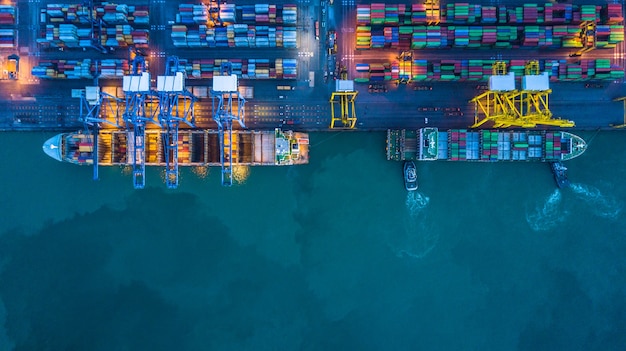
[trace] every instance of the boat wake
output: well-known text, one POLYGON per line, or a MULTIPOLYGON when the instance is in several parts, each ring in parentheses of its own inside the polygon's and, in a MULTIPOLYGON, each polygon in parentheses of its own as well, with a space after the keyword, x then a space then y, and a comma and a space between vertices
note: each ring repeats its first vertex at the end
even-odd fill
POLYGON ((408 212, 411 217, 418 215, 422 210, 426 208, 430 200, 429 197, 422 194, 417 191, 411 191, 407 193, 406 202, 406 207, 408 212))
POLYGON ((600 217, 612 219, 617 218, 622 211, 623 205, 617 198, 609 195, 605 195, 597 188, 581 184, 572 184, 571 188, 578 198, 586 202, 591 208, 592 213, 600 217))
POLYGON ((547 197, 546 201, 536 206, 534 210, 530 214, 527 210, 526 217, 527 222, 533 231, 547 231, 553 229, 560 223, 564 222, 567 216, 567 211, 561 209, 561 205, 562 195, 560 189, 556 189, 551 195, 547 197))
POLYGON ((406 205, 408 215, 405 220, 404 229, 395 239, 393 244, 391 245, 397 257, 402 258, 408 257, 419 259, 423 258, 429 254, 434 248, 439 240, 439 236, 438 232, 428 227, 427 222, 423 220, 421 215, 429 203, 430 198, 416 191, 407 192, 406 205))

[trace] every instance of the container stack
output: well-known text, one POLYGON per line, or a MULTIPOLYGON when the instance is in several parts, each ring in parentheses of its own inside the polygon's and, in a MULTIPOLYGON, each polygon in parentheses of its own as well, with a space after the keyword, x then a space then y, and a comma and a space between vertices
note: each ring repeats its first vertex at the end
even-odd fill
POLYGON ((220 7, 220 19, 225 23, 235 23, 236 13, 236 9, 235 4, 222 4, 220 7))
POLYGON ((545 136, 546 140, 545 145, 545 160, 560 160, 562 151, 561 136, 561 132, 546 132, 545 136))
POLYGON ((607 4, 602 11, 602 20, 607 24, 620 24, 624 22, 622 6, 621 4, 607 4))
POLYGON ((372 44, 371 37, 371 27, 367 26, 358 26, 356 30, 356 49, 359 50, 369 49, 370 48, 372 44))
MULTIPOLYGON (((493 60, 474 59, 470 60, 435 60, 429 61, 421 59, 414 59, 411 68, 411 80, 416 81, 486 81, 492 73, 493 60)), ((548 73, 551 81, 615 80, 624 78, 624 72, 623 67, 612 65, 609 59, 583 60, 576 62, 570 62, 564 60, 539 60, 540 70, 548 73)), ((406 78, 407 64, 400 61, 400 63, 358 63, 356 67, 359 74, 359 82, 377 82, 385 80, 406 78), (398 67, 399 71, 396 78, 394 67, 398 67)), ((515 74, 518 81, 524 75, 526 60, 504 60, 510 71, 515 74)))
MULTIPOLYGON (((287 5, 283 5, 282 18, 282 22, 285 26, 296 26, 297 24, 297 6, 293 4, 288 4, 290 5, 285 4, 287 5)), ((277 20, 278 21, 278 19, 281 17, 277 17, 277 20)), ((281 22, 276 22, 280 24, 281 22)))
POLYGON ((543 11, 543 7, 540 7, 536 4, 524 4, 522 11, 522 23, 529 24, 541 24, 545 22, 543 16, 540 16, 540 11, 543 11))
MULTIPOLYGON (((129 24, 148 26, 149 24, 149 15, 147 6, 130 6, 126 4, 120 4, 104 3, 104 5, 96 8, 97 18, 101 18, 107 25, 129 24)), ((86 15, 88 16, 88 11, 87 11, 86 15)))
POLYGON ((360 25, 366 26, 371 24, 371 10, 370 5, 357 5, 357 26, 362 26, 360 25))
POLYGON ((190 133, 181 133, 179 138, 178 141, 178 162, 181 163, 191 163, 190 150, 190 133))
POLYGON ((372 4, 370 5, 371 13, 371 24, 374 25, 384 25, 385 23, 385 4, 377 3, 376 4, 372 4))
MULTIPOLYGON (((60 24, 57 26, 50 24, 46 25, 45 38, 37 41, 52 47, 69 48, 73 48, 77 47, 82 43, 79 41, 78 30, 76 25, 70 24, 60 24)), ((91 45, 88 42, 86 46, 91 45)))
POLYGON ((573 5, 569 4, 555 3, 557 4, 550 3, 546 3, 544 9, 545 23, 554 24, 560 24, 571 23, 573 19, 573 5))
POLYGON ((489 160, 492 161, 496 161, 498 157, 498 137, 499 133, 497 131, 483 130, 480 135, 481 143, 481 152, 480 159, 485 161, 489 160))
POLYGON ((15 25, 16 12, 16 8, 14 6, 8 5, 0 5, 0 26, 10 26, 15 25))
POLYGON ((615 47, 615 44, 620 43, 624 41, 624 25, 610 25, 610 33, 608 43, 608 47, 612 48, 615 47))
POLYGON ((225 62, 230 62, 232 67, 232 73, 237 75, 240 79, 296 79, 297 75, 297 63, 296 59, 284 59, 280 58, 275 60, 265 59, 204 59, 189 61, 184 59, 180 61, 180 66, 187 74, 188 78, 193 79, 211 79, 215 76, 220 74, 220 65, 225 62))
POLYGON ((426 80, 428 77, 428 61, 423 59, 414 59, 412 67, 412 78, 413 80, 422 81, 426 80))
POLYGON ((580 12, 580 20, 583 21, 589 21, 596 22, 598 16, 596 15, 597 9, 595 5, 581 5, 580 12))
POLYGON ((13 29, 0 29, 0 49, 5 48, 9 48, 9 49, 17 47, 16 46, 16 31, 13 29))
MULTIPOLYGON (((130 6, 125 4, 104 3, 102 5, 95 6, 94 11, 91 15, 95 18, 101 18, 107 25, 128 24, 133 24, 137 26, 149 26, 149 17, 148 6, 130 6)), ((90 11, 89 7, 77 4, 48 4, 41 12, 41 23, 67 23, 85 25, 90 25, 90 11)))
POLYGON ((295 59, 283 59, 283 78, 286 79, 296 79, 297 77, 297 60, 295 59))
POLYGON ((176 22, 182 24, 190 25, 195 24, 207 23, 208 19, 208 12, 206 6, 202 4, 201 5, 185 4, 179 4, 179 12, 176 17, 176 22))
POLYGON ((450 132, 449 133, 448 147, 449 153, 449 159, 455 161, 462 160, 466 159, 466 130, 455 130, 450 132))
POLYGON ((39 78, 46 79, 93 79, 93 75, 91 71, 92 65, 90 58, 82 61, 78 60, 44 60, 40 61, 39 65, 32 68, 31 74, 39 78))
POLYGON ((412 4, 411 10, 411 24, 426 24, 428 20, 427 21, 426 5, 424 4, 412 4))
POLYGON ((148 30, 131 27, 129 23, 135 26, 145 27, 149 26, 149 17, 148 6, 131 6, 124 4, 105 3, 95 7, 93 13, 88 7, 80 5, 56 4, 48 4, 41 12, 41 23, 45 25, 45 37, 36 39, 42 47, 63 48, 91 47, 93 34, 91 30, 90 16, 96 19, 102 19, 104 24, 101 33, 97 33, 100 37, 101 44, 105 46, 118 47, 124 47, 130 45, 134 45, 138 47, 147 47, 148 41, 148 30))
POLYGON ((385 79, 385 66, 382 64, 370 64, 369 67, 370 71, 369 78, 370 81, 376 83, 380 83, 384 81, 385 79))
POLYGON ((112 78, 121 79, 124 75, 129 73, 129 65, 127 60, 123 59, 105 59, 100 62, 99 66, 100 74, 100 78, 112 78))
POLYGON ((498 20, 497 13, 497 8, 494 6, 484 6, 482 7, 481 18, 481 23, 488 24, 496 24, 498 20))
POLYGON ((135 47, 148 48, 148 30, 144 29, 135 29, 129 25, 117 25, 112 28, 107 28, 101 36, 101 45, 109 47, 126 47, 133 44, 135 47))
POLYGON ((297 48, 297 28, 295 27, 297 19, 297 7, 293 5, 271 5, 267 4, 245 5, 237 7, 233 5, 222 5, 220 11, 222 24, 207 25, 207 11, 206 5, 179 4, 179 12, 176 16, 176 24, 172 26, 172 41, 176 47, 208 47, 212 48, 241 47, 268 48, 278 47, 291 48, 297 48))

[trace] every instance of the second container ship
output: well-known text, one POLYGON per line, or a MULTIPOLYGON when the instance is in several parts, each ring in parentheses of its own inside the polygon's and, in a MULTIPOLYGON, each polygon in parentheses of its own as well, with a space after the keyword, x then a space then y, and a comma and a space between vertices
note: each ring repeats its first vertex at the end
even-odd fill
POLYGON ((544 131, 532 130, 520 131, 498 130, 477 130, 455 129, 441 131, 437 128, 423 128, 418 130, 388 130, 387 139, 387 159, 398 161, 407 160, 430 161, 434 160, 495 162, 500 161, 527 161, 552 162, 569 160, 579 156, 586 150, 587 144, 581 137, 567 132, 559 131, 544 131))

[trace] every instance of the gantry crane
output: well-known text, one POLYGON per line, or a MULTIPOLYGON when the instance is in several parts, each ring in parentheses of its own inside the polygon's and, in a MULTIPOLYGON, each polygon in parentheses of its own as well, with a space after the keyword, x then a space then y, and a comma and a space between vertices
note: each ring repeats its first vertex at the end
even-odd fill
POLYGON ((580 25, 580 30, 579 37, 581 41, 582 46, 576 53, 570 54, 570 57, 577 57, 583 54, 593 50, 596 48, 596 23, 593 21, 583 21, 580 25))
POLYGON ((425 1, 426 13, 426 17, 429 25, 438 25, 440 22, 440 14, 441 14, 439 1, 437 0, 427 0, 425 1))
POLYGON ((331 93, 330 103, 331 111, 331 120, 330 129, 342 128, 347 129, 355 129, 357 119, 355 107, 355 100, 358 93, 354 88, 354 80, 347 80, 347 71, 345 67, 342 67, 340 74, 340 79, 336 81, 335 91, 331 93), (334 124, 341 121, 341 126, 337 128, 334 124), (339 116, 334 112, 338 106, 339 108, 339 116))
POLYGON ((98 181, 98 163, 99 159, 98 148, 98 134, 102 123, 115 128, 120 128, 120 122, 119 103, 122 101, 116 97, 101 91, 99 86, 88 86, 81 93, 80 110, 79 111, 81 120, 84 124, 85 132, 89 135, 91 135, 93 148, 93 160, 94 170, 93 179, 98 181))
POLYGON ((213 86, 211 90, 212 106, 212 112, 213 118, 218 125, 220 145, 220 159, 222 170, 222 186, 232 186, 233 178, 232 174, 233 148, 233 134, 232 132, 233 122, 237 122, 241 128, 245 128, 244 113, 245 99, 238 93, 238 80, 236 75, 232 73, 232 66, 230 62, 221 64, 220 71, 220 75, 213 77, 213 86))
POLYGON ((135 189, 141 189, 145 187, 145 134, 146 124, 150 122, 159 125, 156 115, 156 109, 153 102, 155 95, 150 88, 150 75, 147 71, 144 57, 140 55, 136 55, 130 62, 130 75, 123 76, 123 89, 125 96, 125 106, 124 119, 128 132, 127 131, 128 154, 133 166, 133 183, 135 189))
POLYGON ((185 78, 184 73, 179 69, 179 58, 175 56, 171 56, 167 58, 165 69, 165 76, 157 76, 157 87, 159 107, 158 115, 159 123, 166 133, 163 133, 164 152, 166 167, 166 184, 168 188, 177 188, 179 175, 178 164, 178 130, 181 122, 186 124, 191 128, 195 127, 194 102, 198 99, 185 88, 185 78))
POLYGON ((571 127, 575 125, 572 121, 554 118, 549 108, 548 99, 551 92, 549 88, 549 78, 547 73, 539 74, 539 66, 537 61, 528 62, 525 69, 525 74, 522 78, 522 90, 516 90, 515 85, 515 77, 513 72, 507 73, 506 63, 498 60, 492 67, 493 74, 489 79, 489 90, 469 100, 475 104, 475 122, 470 128, 477 128, 491 120, 494 127, 512 127, 533 128, 539 125, 548 125, 562 127, 571 127))
POLYGON ((412 78, 412 66, 413 62, 412 55, 413 55, 412 51, 404 51, 398 56, 399 62, 399 83, 403 84, 407 84, 411 82, 412 78))
POLYGON ((91 47, 105 54, 109 51, 101 44, 102 27, 103 23, 107 25, 102 18, 94 18, 93 15, 95 11, 94 4, 94 0, 83 0, 82 6, 88 10, 88 16, 85 17, 81 16, 85 21, 89 21, 91 28, 91 47))
POLYGON ((208 2, 208 14, 211 21, 214 27, 223 26, 222 21, 220 15, 220 1, 222 0, 212 0, 208 2))

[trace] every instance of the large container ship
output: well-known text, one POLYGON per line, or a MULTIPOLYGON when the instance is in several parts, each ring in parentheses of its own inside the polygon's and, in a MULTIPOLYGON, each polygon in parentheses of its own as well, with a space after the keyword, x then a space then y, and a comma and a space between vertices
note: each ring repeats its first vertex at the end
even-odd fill
POLYGON ((387 159, 398 161, 407 160, 430 161, 434 160, 494 162, 499 161, 527 161, 552 162, 569 160, 579 156, 586 150, 587 144, 581 137, 567 132, 559 131, 544 131, 534 130, 520 131, 498 130, 476 130, 454 129, 441 131, 437 128, 423 128, 418 130, 388 130, 387 141, 387 159))
MULTIPOLYGON (((308 133, 277 130, 271 131, 253 131, 245 130, 233 131, 231 144, 233 165, 287 165, 308 164, 308 133)), ((178 166, 221 166, 219 135, 217 130, 180 130, 178 136, 178 166)), ((59 161, 82 165, 94 165, 94 141, 93 134, 78 132, 58 134, 46 141, 43 146, 44 153, 59 161)), ((134 163, 134 146, 127 141, 132 138, 132 132, 121 130, 101 130, 98 135, 97 159, 100 166, 130 165, 134 163)), ((165 166, 164 139, 164 131, 156 130, 146 130, 145 145, 145 165, 150 166, 165 166)), ((224 138, 229 139, 227 133, 224 138)))

